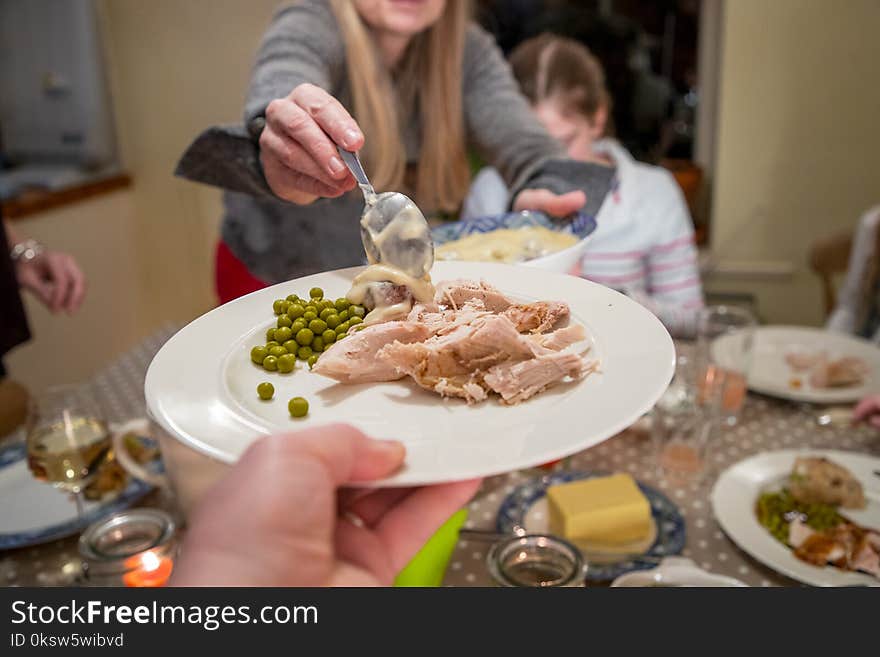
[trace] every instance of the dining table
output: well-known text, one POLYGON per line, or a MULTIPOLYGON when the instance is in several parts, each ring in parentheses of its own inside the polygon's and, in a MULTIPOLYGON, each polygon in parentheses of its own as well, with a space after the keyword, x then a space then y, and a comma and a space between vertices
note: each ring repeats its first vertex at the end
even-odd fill
MULTIPOLYGON (((799 584, 756 561, 738 548, 724 533, 714 518, 709 498, 714 481, 725 468, 752 455, 773 450, 799 448, 833 449, 880 455, 880 431, 871 427, 819 422, 820 407, 748 393, 736 424, 722 427, 710 437, 703 477, 689 484, 667 481, 657 466, 657 452, 647 416, 628 429, 595 446, 573 455, 554 467, 581 471, 628 473, 639 482, 661 491, 676 505, 685 522, 685 539, 681 555, 692 560, 699 567, 714 574, 729 576, 751 586, 791 586, 799 584)), ((160 347, 181 327, 167 324, 120 356, 89 380, 81 383, 96 397, 110 423, 145 417, 144 380, 148 366, 160 347)), ((72 574, 78 558, 77 535, 46 543, 0 552, 0 586, 47 586, 76 584, 79 580, 72 574)), ((488 477, 468 507, 464 528, 495 530, 498 511, 505 499, 530 478, 543 476, 544 471, 535 468, 488 477)), ((494 585, 486 563, 488 543, 460 537, 449 560, 442 585, 457 587, 494 585)), ((164 508, 182 522, 172 494, 158 489, 136 503, 140 506, 164 508)), ((681 353, 693 349, 693 343, 676 340, 676 349, 681 353)), ((578 422, 589 423, 588 414, 572 420, 574 431, 578 422)), ((605 586, 611 582, 588 582, 588 586, 605 586)))

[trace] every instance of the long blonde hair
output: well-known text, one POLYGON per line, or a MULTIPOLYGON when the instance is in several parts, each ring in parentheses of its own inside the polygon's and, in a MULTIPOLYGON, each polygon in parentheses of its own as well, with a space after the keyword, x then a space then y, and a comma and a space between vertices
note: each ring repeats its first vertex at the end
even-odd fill
POLYGON ((468 0, 448 0, 443 14, 435 24, 412 39, 397 74, 398 95, 394 92, 390 73, 380 59, 373 39, 351 0, 329 0, 345 43, 348 76, 354 106, 353 112, 366 137, 363 155, 369 169, 370 178, 377 190, 405 190, 406 156, 396 99, 406 106, 416 102, 420 111, 421 145, 414 189, 409 190, 426 210, 455 211, 464 199, 469 183, 469 171, 465 145, 464 113, 462 99, 462 64, 468 13, 468 0))

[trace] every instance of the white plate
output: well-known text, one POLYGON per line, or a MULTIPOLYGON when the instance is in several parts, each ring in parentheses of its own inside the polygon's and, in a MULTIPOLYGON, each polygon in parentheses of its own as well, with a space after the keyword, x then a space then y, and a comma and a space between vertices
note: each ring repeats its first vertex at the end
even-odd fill
MULTIPOLYGON (((869 394, 880 391, 880 349, 871 342, 849 335, 815 328, 788 326, 763 326, 755 329, 752 360, 747 384, 752 391, 792 400, 817 403, 843 403, 856 401, 869 394), (841 388, 814 388, 809 385, 807 373, 795 373, 785 361, 786 354, 793 351, 803 351, 812 353, 827 351, 830 359, 851 356, 861 358, 868 364, 870 371, 863 385, 841 388), (792 388, 790 383, 793 378, 799 379, 803 385, 800 389, 792 388)), ((718 339, 712 344, 712 356, 721 366, 732 365, 730 355, 741 336, 732 334, 718 339)))
POLYGON ((710 573, 697 567, 691 559, 680 557, 666 557, 659 566, 653 569, 626 573, 612 582, 611 587, 642 587, 663 586, 686 587, 748 587, 742 582, 734 578, 710 573))
POLYGON ((129 507, 153 489, 150 485, 130 478, 127 487, 119 494, 99 502, 85 501, 83 518, 77 516, 75 504, 68 494, 48 484, 36 480, 28 469, 24 442, 18 442, 4 447, 0 452, 0 513, 0 550, 18 548, 47 542, 77 533, 87 526, 106 516, 129 507))
POLYGON ((626 428, 652 407, 672 378, 675 355, 671 337, 656 317, 636 302, 608 288, 574 277, 530 268, 487 263, 437 262, 431 274, 435 282, 456 278, 483 279, 508 294, 524 300, 564 300, 570 304, 574 321, 584 323, 592 342, 592 357, 601 360, 601 371, 579 382, 559 385, 517 406, 505 407, 492 400, 470 406, 460 399, 444 399, 415 385, 411 380, 374 384, 342 385, 310 372, 299 363, 293 375, 268 374, 249 360, 251 346, 265 341, 264 331, 274 324, 272 300, 294 293, 305 294, 313 286, 321 287, 329 297, 344 296, 361 267, 321 273, 258 291, 215 309, 189 324, 168 341, 150 364, 144 389, 150 414, 171 435, 196 450, 230 464, 261 434, 283 432, 343 420, 378 438, 397 438, 407 445, 407 460, 397 474, 374 485, 409 486, 487 476, 556 460, 596 444, 626 428), (304 396, 311 406, 307 418, 291 419, 286 401, 292 396, 304 396), (263 380, 275 384, 275 400, 260 402, 254 389, 263 380))
POLYGON ((805 449, 801 450, 786 450, 762 453, 735 464, 721 474, 711 493, 711 501, 716 518, 727 535, 741 548, 753 557, 781 573, 799 581, 817 586, 880 585, 880 580, 869 575, 841 570, 832 566, 817 567, 797 559, 790 549, 779 542, 759 523, 754 510, 755 502, 761 493, 777 486, 787 478, 798 456, 823 456, 848 469, 862 483, 867 501, 867 508, 860 510, 842 509, 841 513, 860 525, 871 528, 880 528, 880 479, 872 473, 880 468, 880 458, 855 453, 829 450, 805 449))

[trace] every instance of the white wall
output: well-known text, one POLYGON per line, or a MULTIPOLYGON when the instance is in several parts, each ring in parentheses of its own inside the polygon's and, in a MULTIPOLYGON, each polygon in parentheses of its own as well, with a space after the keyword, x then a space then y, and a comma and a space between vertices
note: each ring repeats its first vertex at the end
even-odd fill
POLYGON ((875 0, 725 0, 718 134, 711 241, 714 255, 723 260, 742 262, 788 261, 794 265, 794 275, 766 281, 713 276, 708 282, 708 289, 755 292, 763 318, 770 322, 818 324, 823 321, 820 287, 806 265, 807 250, 816 239, 853 227, 862 211, 880 201, 880 3, 875 0))

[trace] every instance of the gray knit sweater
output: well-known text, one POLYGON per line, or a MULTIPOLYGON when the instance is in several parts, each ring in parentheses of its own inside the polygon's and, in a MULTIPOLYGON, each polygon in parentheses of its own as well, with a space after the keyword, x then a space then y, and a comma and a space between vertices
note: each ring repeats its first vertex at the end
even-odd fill
MULTIPOLYGON (((268 187, 260 167, 258 142, 266 106, 274 99, 287 96, 298 84, 309 82, 325 89, 353 112, 345 62, 345 47, 327 0, 304 0, 279 10, 264 37, 256 61, 245 106, 244 125, 210 127, 193 142, 180 160, 176 172, 181 177, 225 188, 222 239, 255 276, 270 283, 316 272, 359 264, 365 260, 357 226, 364 200, 357 189, 337 199, 323 199, 302 207, 278 199, 268 187)), ((490 36, 474 24, 467 31, 462 71, 463 99, 468 145, 500 172, 514 194, 521 189, 543 187, 560 193, 582 188, 588 196, 587 212, 595 215, 608 189, 613 171, 601 166, 565 160, 559 144, 547 134, 534 117, 519 90, 502 55, 490 36)), ((420 142, 418 112, 411 107, 404 120, 404 139, 409 163, 417 162, 420 142)))

